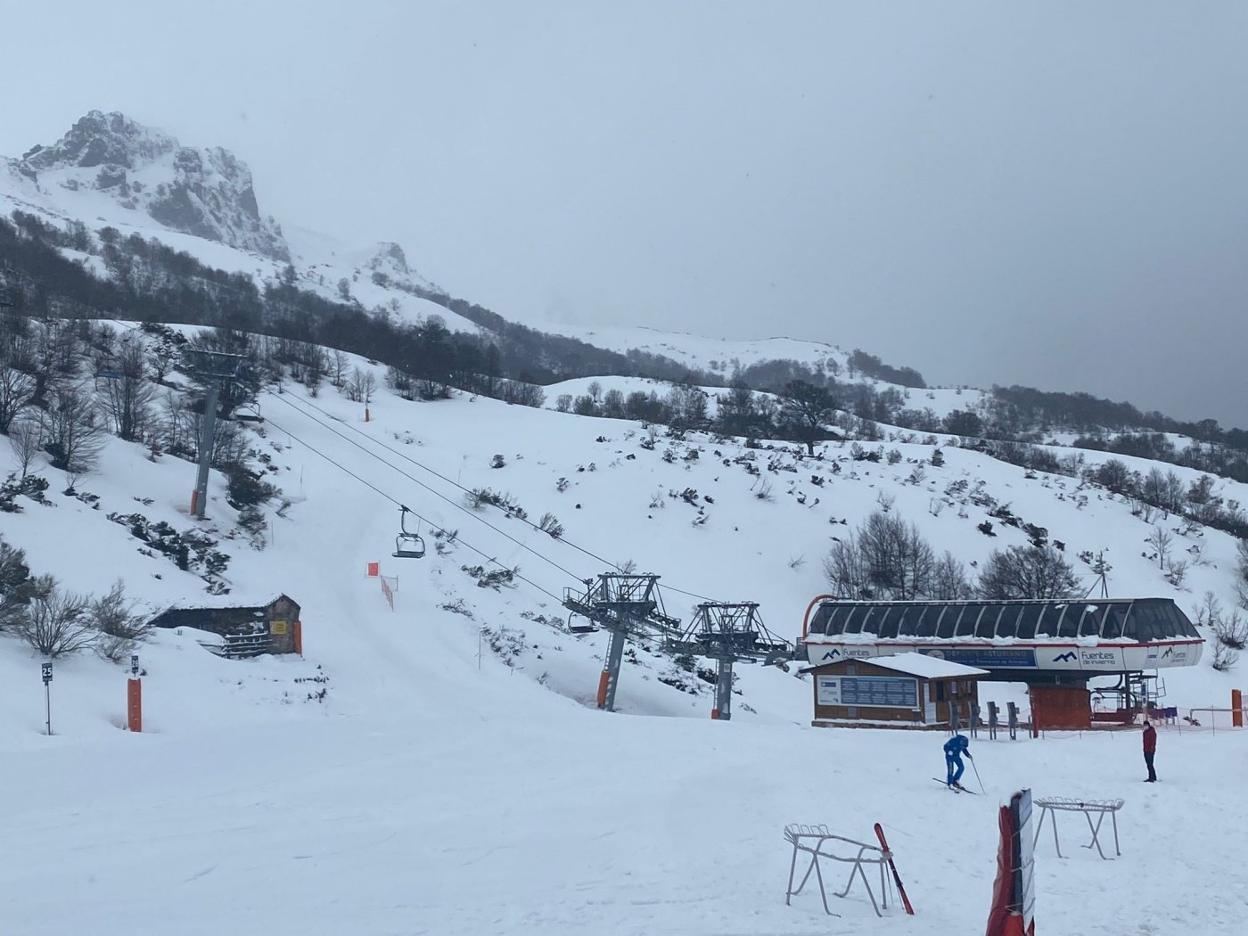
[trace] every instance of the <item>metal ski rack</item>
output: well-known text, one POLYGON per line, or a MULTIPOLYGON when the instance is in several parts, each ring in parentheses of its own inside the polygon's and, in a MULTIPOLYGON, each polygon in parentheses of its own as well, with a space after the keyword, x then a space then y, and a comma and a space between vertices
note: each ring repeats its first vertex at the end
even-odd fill
POLYGON ((731 717, 731 700, 734 662, 758 662, 769 665, 786 663, 794 657, 793 645, 773 635, 762 622, 756 602, 725 603, 707 602, 698 605, 688 627, 678 635, 665 641, 665 648, 672 652, 703 656, 717 661, 716 700, 711 718, 728 721, 731 717))
POLYGON ((670 635, 678 631, 680 620, 666 614, 658 587, 659 576, 655 574, 606 573, 585 581, 585 590, 565 589, 563 606, 574 615, 583 617, 599 628, 610 632, 610 641, 597 693, 597 708, 613 711, 624 645, 628 636, 670 635))

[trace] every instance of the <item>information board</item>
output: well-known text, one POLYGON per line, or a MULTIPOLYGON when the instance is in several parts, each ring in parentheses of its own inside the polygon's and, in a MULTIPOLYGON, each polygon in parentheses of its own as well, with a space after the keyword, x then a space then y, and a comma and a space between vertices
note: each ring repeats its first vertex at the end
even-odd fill
POLYGON ((918 709, 918 696, 917 679, 908 677, 842 676, 819 676, 817 680, 817 703, 824 706, 837 705, 918 709))

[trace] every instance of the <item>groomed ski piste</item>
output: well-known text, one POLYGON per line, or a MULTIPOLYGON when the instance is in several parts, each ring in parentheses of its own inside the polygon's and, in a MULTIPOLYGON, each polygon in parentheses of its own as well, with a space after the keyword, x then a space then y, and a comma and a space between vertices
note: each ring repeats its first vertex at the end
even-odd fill
MULTIPOLYGON (((614 715, 593 708, 606 633, 578 637, 562 632, 561 590, 608 568, 588 554, 659 574, 668 612, 685 619, 698 596, 759 602, 769 628, 792 640, 808 600, 823 589, 821 561, 831 539, 878 509, 881 492, 934 543, 970 561, 1024 537, 1012 528, 989 540, 975 529, 983 510, 929 512, 929 502, 958 478, 984 487, 1079 550, 1109 549, 1115 593, 1172 595, 1188 610, 1207 587, 1228 598, 1233 541, 1211 530, 1184 592, 1175 592, 1140 550, 1147 529, 1121 500, 1055 475, 1026 479, 1022 470, 957 448, 919 484, 904 483, 913 466, 847 462, 833 479, 829 469, 848 449, 831 443, 817 462, 780 449, 753 452, 774 489, 762 498, 739 441, 655 439, 640 424, 562 414, 458 394, 451 401, 413 404, 381 390, 369 413, 327 387, 316 400, 292 385, 259 398, 265 421, 253 446, 271 457, 288 508, 268 511, 268 547, 227 539, 229 596, 209 597, 201 580, 141 546, 109 513, 137 511, 185 530, 194 465, 110 438, 99 469, 77 483, 99 502, 64 495, 52 470, 51 502, 2 516, 0 534, 68 588, 100 594, 118 577, 153 610, 174 603, 261 601, 285 592, 302 604, 304 655, 227 662, 206 651, 197 631, 161 631, 142 646, 144 733, 125 732, 125 670, 87 653, 56 661, 51 691, 53 736, 47 738, 39 658, 10 636, 0 636, 0 828, 0 930, 5 933, 548 934, 978 933, 985 924, 996 866, 997 806, 1015 792, 1127 800, 1119 818, 1123 857, 1102 862, 1070 816, 1062 826, 1064 860, 1042 836, 1036 866, 1038 930, 1075 936, 1242 933, 1248 898, 1240 869, 1248 853, 1240 822, 1248 735, 1163 727, 1157 757, 1159 784, 1145 785, 1138 731, 1071 734, 970 743, 987 795, 953 796, 930 780, 943 774, 942 733, 811 728, 811 684, 792 673, 741 665, 732 722, 710 721, 711 687, 631 641, 614 715), (881 822, 917 915, 894 908, 878 920, 860 889, 830 904, 841 918, 827 918, 811 890, 784 906, 785 823, 826 823, 835 833, 869 842, 881 822), (463 492, 420 466, 466 487, 510 492, 533 520, 550 511, 567 527, 561 542, 491 509, 465 514, 463 492), (428 554, 420 561, 392 559, 398 502, 420 513, 428 554), (524 577, 495 591, 463 570, 490 559, 524 577), (373 560, 398 581, 393 611, 365 567, 373 560), (805 483, 814 472, 830 477, 818 490, 805 483)), ((1167 673, 1167 705, 1222 707, 1240 678, 1201 667, 1167 673)), ((236 519, 213 472, 206 529, 226 535, 236 519)), ((928 460, 930 447, 897 444, 907 459, 928 460)), ((1005 699, 1008 687, 983 686, 980 699, 1005 699)))

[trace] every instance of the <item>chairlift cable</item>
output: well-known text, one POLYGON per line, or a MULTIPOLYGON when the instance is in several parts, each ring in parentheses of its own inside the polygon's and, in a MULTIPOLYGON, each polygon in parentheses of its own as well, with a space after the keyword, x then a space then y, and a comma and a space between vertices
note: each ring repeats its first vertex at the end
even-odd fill
MULTIPOLYGON (((404 508, 402 503, 372 483, 344 466, 317 448, 272 420, 268 420, 269 424, 292 440, 298 443, 370 489, 397 507, 404 508)), ((560 597, 469 543, 457 534, 456 541, 483 558, 487 562, 511 572, 515 578, 526 583, 557 602, 562 603, 560 597)), ((445 528, 413 510, 406 508, 410 513, 436 530, 445 528)))
MULTIPOLYGON (((467 494, 471 494, 475 492, 405 453, 349 424, 345 424, 348 428, 394 455, 414 465, 467 494)), ((620 570, 619 565, 560 535, 556 540, 609 567, 620 570)), ((278 399, 297 410, 302 406, 306 406, 333 420, 333 415, 308 400, 299 400, 299 407, 279 395, 278 399)), ((704 601, 714 603, 716 599, 686 590, 664 583, 662 587, 667 590, 704 601)), ((492 504, 509 517, 519 520, 536 531, 546 533, 539 525, 524 517, 520 517, 498 505, 492 504)), ((464 509, 458 503, 454 506, 464 509)), ((309 418, 316 418, 304 413, 309 418)), ((584 581, 578 577, 578 581, 584 581)))
POLYGON ((563 566, 494 525, 463 505, 419 480, 401 467, 387 460, 340 432, 333 426, 322 421, 285 399, 283 395, 270 394, 277 400, 287 405, 305 417, 366 454, 394 470, 430 493, 483 524, 506 539, 562 572, 577 582, 583 582, 585 578, 563 566))
MULTIPOLYGON (((349 424, 348 428, 389 452, 420 468, 468 495, 475 492, 401 451, 349 424)), ((557 540, 601 563, 619 569, 618 565, 563 537, 558 537, 557 540)), ((520 517, 500 505, 490 504, 512 518, 519 520, 526 525, 539 532, 547 532, 526 517, 520 517)), ((310 401, 300 400, 298 405, 310 407, 330 419, 336 418, 329 413, 310 401)), ((293 406, 289 401, 282 400, 293 406)))

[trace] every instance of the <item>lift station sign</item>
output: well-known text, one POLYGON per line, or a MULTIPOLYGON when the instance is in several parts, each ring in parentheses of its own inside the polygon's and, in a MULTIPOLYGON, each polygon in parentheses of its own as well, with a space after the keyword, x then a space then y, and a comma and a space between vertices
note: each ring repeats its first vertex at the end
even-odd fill
POLYGON ((817 704, 824 706, 854 706, 900 708, 914 710, 918 709, 918 696, 917 679, 908 677, 842 676, 817 676, 817 704))

